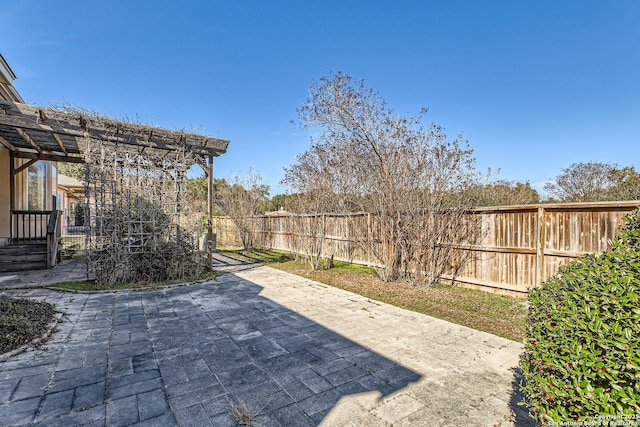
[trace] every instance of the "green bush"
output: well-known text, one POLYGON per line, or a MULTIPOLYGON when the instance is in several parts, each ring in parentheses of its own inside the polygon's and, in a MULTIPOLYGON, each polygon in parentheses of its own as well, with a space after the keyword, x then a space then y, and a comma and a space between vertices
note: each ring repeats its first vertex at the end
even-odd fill
POLYGON ((540 287, 532 290, 529 297, 530 307, 526 333, 527 339, 521 361, 525 382, 522 388, 532 415, 543 425, 569 421, 611 423, 630 420, 640 414, 640 209, 625 217, 626 224, 611 244, 611 249, 605 253, 586 256, 567 265, 540 287))

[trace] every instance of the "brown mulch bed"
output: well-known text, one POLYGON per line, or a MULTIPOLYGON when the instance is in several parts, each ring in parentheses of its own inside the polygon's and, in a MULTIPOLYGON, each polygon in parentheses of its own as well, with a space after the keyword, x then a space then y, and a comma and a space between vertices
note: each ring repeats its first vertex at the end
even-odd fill
POLYGON ((47 330, 47 326, 54 320, 55 313, 54 306, 46 302, 41 302, 24 299, 17 299, 4 296, 0 296, 0 354, 14 350, 31 341, 42 336, 47 330))

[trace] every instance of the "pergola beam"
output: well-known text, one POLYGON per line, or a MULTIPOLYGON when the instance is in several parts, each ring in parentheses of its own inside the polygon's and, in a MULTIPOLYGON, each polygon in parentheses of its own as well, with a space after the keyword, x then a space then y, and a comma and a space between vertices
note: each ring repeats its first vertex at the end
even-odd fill
POLYGON ((0 144, 1 144, 11 151, 14 152, 17 150, 16 147, 4 138, 1 135, 0 138, 0 144))
POLYGON ((69 156, 69 154, 63 142, 59 136, 55 133, 52 132, 52 135, 58 145, 62 151, 67 156, 69 156))
POLYGON ((85 163, 84 159, 80 157, 70 156, 61 156, 54 154, 34 153, 22 151, 18 151, 14 153, 15 158, 20 158, 53 161, 57 162, 78 163, 85 163))
MULTIPOLYGON (((11 126, 26 141, 39 151, 43 150, 25 133, 24 129, 28 130, 46 133, 53 137, 57 145, 61 144, 67 152, 76 154, 81 153, 79 149, 68 149, 61 139, 60 135, 81 139, 88 137, 93 138, 112 143, 124 144, 147 148, 170 151, 175 151, 181 148, 172 141, 163 140, 147 141, 148 135, 120 134, 109 134, 106 130, 102 131, 93 129, 85 130, 76 129, 48 123, 44 124, 18 117, 0 114, 0 126, 11 126)), ((227 141, 220 140, 225 144, 220 144, 220 147, 205 147, 202 143, 195 141, 197 144, 192 145, 188 143, 188 139, 186 139, 189 148, 194 154, 206 156, 210 154, 217 156, 225 153, 227 141)))
POLYGON ((15 127, 15 131, 39 153, 42 153, 43 149, 20 127, 15 127))
POLYGON ((13 171, 14 175, 18 174, 19 173, 23 170, 27 168, 38 161, 38 159, 32 159, 27 162, 23 164, 13 171))

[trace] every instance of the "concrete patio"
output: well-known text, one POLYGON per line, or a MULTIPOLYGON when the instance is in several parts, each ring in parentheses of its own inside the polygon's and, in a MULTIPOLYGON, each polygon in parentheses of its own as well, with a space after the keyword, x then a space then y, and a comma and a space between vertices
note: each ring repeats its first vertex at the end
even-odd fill
POLYGON ((28 281, 0 274, 4 294, 55 302, 65 316, 50 340, 43 346, 12 357, 0 364, 0 425, 193 426, 238 426, 231 414, 231 405, 245 404, 259 426, 535 426, 518 402, 520 398, 513 390, 521 344, 395 307, 270 268, 217 257, 217 269, 226 272, 213 282, 148 291, 124 291, 94 294, 61 292, 30 286, 56 280, 33 276, 28 281))

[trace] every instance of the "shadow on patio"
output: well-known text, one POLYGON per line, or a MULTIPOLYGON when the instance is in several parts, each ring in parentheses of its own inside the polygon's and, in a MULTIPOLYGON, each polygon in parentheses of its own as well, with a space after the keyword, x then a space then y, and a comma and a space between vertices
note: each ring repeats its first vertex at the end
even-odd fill
POLYGON ((224 425, 232 421, 229 417, 229 402, 245 403, 251 413, 257 414, 256 425, 318 425, 342 397, 349 395, 371 392, 384 396, 397 391, 420 379, 420 375, 371 351, 287 308, 260 295, 263 287, 226 273, 218 283, 170 289, 159 293, 142 294, 151 341, 167 391, 170 404, 179 422, 194 421, 224 425), (202 393, 201 385, 206 387, 206 393, 202 393), (192 419, 199 413, 202 419, 192 419))

